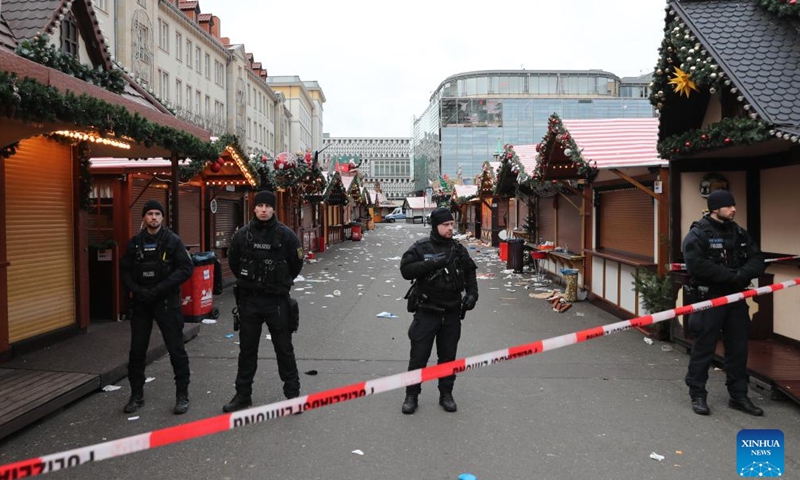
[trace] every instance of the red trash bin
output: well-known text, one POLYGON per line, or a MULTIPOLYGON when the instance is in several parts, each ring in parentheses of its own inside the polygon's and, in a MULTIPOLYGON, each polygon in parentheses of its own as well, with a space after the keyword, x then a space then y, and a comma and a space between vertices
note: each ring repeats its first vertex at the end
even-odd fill
POLYGON ((181 287, 182 313, 186 322, 196 323, 206 318, 218 318, 219 310, 213 306, 214 280, 214 275, 216 256, 213 252, 203 252, 191 255, 194 267, 192 275, 181 287))
POLYGON ((351 237, 352 241, 360 241, 362 237, 362 233, 361 224, 355 223, 353 223, 351 227, 351 237))
POLYGON ((499 257, 501 261, 507 261, 508 255, 508 243, 504 240, 502 240, 499 244, 499 257))

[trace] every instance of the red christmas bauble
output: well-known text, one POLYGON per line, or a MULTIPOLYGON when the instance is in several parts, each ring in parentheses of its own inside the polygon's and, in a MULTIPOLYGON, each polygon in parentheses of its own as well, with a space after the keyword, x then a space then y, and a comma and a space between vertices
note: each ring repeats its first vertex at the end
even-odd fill
POLYGON ((221 167, 219 163, 215 162, 211 164, 210 169, 213 173, 218 173, 221 171, 221 167))
POLYGON ((707 136, 708 135, 704 134, 702 136, 701 134, 701 139, 703 140, 707 140, 707 136))
POLYGON ((691 146, 691 142, 687 141, 685 144, 686 147, 690 147, 691 146))
POLYGON ((726 144, 726 145, 731 143, 733 141, 729 138, 725 138, 724 140, 724 144, 726 144))

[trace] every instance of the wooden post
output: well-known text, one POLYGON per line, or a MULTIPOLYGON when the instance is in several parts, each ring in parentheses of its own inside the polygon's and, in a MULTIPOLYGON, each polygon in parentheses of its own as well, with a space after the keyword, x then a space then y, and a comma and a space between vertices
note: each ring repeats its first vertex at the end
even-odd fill
MULTIPOLYGON (((8 306, 8 292, 7 269, 10 264, 7 257, 6 211, 6 206, 5 195, 0 195, 0 359, 9 356, 9 329, 8 306)), ((5 158, 0 154, 0 191, 6 192, 5 167, 5 158)))
POLYGON ((659 171, 659 178, 662 183, 662 191, 658 204, 658 212, 657 243, 658 247, 657 254, 657 272, 660 278, 667 274, 667 265, 670 260, 670 232, 669 228, 670 224, 669 213, 670 215, 669 176, 669 172, 667 168, 661 168, 659 171))
POLYGON ((171 217, 170 222, 170 227, 172 231, 179 235, 180 235, 179 214, 180 209, 179 204, 179 179, 178 156, 177 152, 173 151, 171 155, 171 168, 172 182, 171 186, 172 198, 172 208, 170 208, 170 213, 171 217))

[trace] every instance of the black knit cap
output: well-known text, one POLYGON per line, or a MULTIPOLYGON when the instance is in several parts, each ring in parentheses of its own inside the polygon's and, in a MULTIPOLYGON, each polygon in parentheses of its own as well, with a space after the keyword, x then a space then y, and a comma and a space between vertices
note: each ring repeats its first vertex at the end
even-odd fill
POLYGON ((725 190, 716 190, 708 196, 707 201, 708 210, 712 212, 721 208, 726 207, 735 206, 736 204, 733 195, 729 191, 725 190))
POLYGON ((157 210, 161 212, 162 216, 166 215, 165 214, 164 207, 158 200, 152 199, 146 202, 143 207, 142 214, 142 218, 151 210, 157 210))
POLYGON ((451 213, 448 209, 443 207, 439 207, 432 212, 430 216, 431 225, 435 228, 440 224, 450 221, 453 221, 454 219, 451 213))
POLYGON ((274 209, 276 206, 276 198, 273 192, 265 190, 257 192, 254 198, 254 205, 256 206, 260 204, 266 204, 272 206, 274 209))

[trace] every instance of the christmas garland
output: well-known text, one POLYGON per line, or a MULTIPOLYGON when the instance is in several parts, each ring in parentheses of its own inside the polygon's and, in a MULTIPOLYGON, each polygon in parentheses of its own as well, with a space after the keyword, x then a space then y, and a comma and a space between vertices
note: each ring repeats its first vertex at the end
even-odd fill
POLYGON ((572 163, 577 164, 577 176, 581 178, 586 178, 591 182, 597 175, 598 171, 596 165, 591 163, 583 158, 582 151, 578 147, 571 135, 565 128, 561 119, 556 113, 553 113, 548 120, 548 129, 543 138, 536 148, 538 155, 538 160, 533 175, 532 182, 535 183, 541 182, 544 177, 544 167, 545 163, 542 159, 546 157, 548 150, 552 149, 556 142, 563 147, 563 153, 572 163))
POLYGON ((482 171, 476 178, 475 182, 478 187, 479 195, 488 194, 494 194, 494 186, 496 182, 496 175, 491 166, 490 161, 485 161, 482 166, 482 171))
POLYGON ((39 34, 28 40, 22 40, 15 51, 17 55, 53 69, 57 70, 92 84, 100 86, 116 94, 124 93, 125 82, 121 71, 117 70, 106 71, 99 67, 94 68, 80 63, 77 57, 63 52, 50 43, 50 37, 45 34, 39 34))
POLYGON ((701 130, 692 130, 668 138, 658 144, 658 151, 662 159, 672 159, 678 156, 702 150, 732 146, 754 144, 768 140, 774 133, 766 125, 759 121, 746 118, 740 118, 728 117, 701 130))
POLYGON ((763 8, 779 17, 793 17, 800 18, 800 4, 797 3, 797 0, 759 0, 759 5, 763 8))
POLYGON ((220 151, 217 146, 209 142, 203 142, 195 136, 174 128, 150 122, 136 113, 132 114, 123 106, 113 105, 85 94, 78 96, 69 91, 63 94, 53 87, 44 85, 30 78, 19 80, 16 75, 0 70, 0 112, 5 111, 6 116, 27 122, 54 123, 58 122, 71 124, 79 127, 90 128, 100 134, 132 141, 147 146, 158 145, 195 161, 215 160, 219 155, 220 151))

